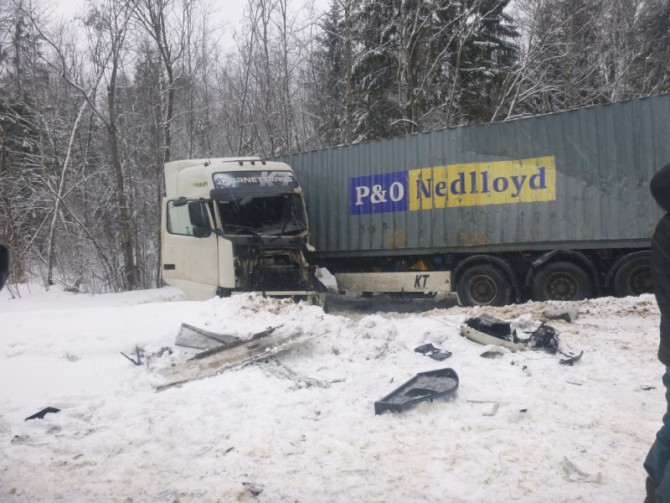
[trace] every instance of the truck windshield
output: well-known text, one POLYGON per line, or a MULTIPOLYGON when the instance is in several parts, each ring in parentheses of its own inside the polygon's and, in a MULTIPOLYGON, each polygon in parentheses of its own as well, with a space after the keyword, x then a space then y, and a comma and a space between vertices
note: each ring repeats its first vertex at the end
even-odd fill
POLYGON ((249 234, 282 235, 299 234, 307 228, 302 197, 298 194, 284 194, 268 197, 247 197, 218 203, 224 234, 249 234))

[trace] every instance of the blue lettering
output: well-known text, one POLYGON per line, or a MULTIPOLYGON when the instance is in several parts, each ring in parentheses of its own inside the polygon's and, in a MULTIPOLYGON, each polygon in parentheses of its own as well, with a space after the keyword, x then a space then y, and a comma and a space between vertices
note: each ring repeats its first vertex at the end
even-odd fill
POLYGON ((506 178, 502 177, 498 177, 493 180, 493 189, 497 192, 506 192, 509 186, 509 180, 506 178))
POLYGON ((545 167, 543 166, 538 168, 538 173, 531 176, 529 180, 529 184, 530 188, 536 190, 543 189, 547 189, 546 182, 545 167))
POLYGON ((427 187, 424 183, 422 179, 417 179, 417 193, 419 196, 419 200, 423 197, 430 198, 432 197, 432 188, 433 180, 431 179, 427 180, 427 187))
POLYGON ((471 184, 471 188, 470 193, 474 194, 478 193, 477 186, 477 173, 476 171, 472 171, 468 174, 470 174, 471 184))
POLYGON ((518 197, 522 189, 524 183, 528 175, 524 175, 520 177, 518 176, 512 176, 511 178, 513 183, 516 190, 516 192, 511 196, 514 197, 518 197))
MULTIPOLYGON (((349 211, 351 215, 359 215, 403 211, 407 211, 408 205, 408 172, 405 171, 349 178, 349 211)), ((429 198, 432 191, 432 179, 428 187, 422 192, 429 198)))
POLYGON ((463 172, 458 174, 458 178, 451 183, 451 193, 454 195, 465 194, 465 176, 463 172))

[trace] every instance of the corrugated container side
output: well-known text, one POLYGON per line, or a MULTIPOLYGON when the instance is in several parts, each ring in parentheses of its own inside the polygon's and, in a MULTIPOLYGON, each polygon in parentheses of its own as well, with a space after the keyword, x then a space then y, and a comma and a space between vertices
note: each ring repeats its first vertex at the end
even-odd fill
POLYGON ((647 245, 652 230, 661 213, 649 195, 648 184, 654 172, 670 161, 670 96, 660 96, 513 121, 462 127, 305 153, 281 158, 292 166, 305 190, 313 242, 319 252, 331 255, 359 255, 487 250, 540 249, 568 246, 575 248, 647 245), (555 161, 555 186, 549 188, 551 159, 542 172, 540 165, 552 157, 555 161), (539 159, 521 168, 520 160, 539 159), (366 183, 370 193, 362 197, 366 183), (546 200, 552 189, 555 199, 546 200), (451 190, 444 198, 436 194, 451 190))

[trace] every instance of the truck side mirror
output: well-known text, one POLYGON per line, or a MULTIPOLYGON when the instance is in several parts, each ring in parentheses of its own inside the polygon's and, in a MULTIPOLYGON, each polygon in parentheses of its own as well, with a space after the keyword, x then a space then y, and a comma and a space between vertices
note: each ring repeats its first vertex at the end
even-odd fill
POLYGON ((202 238, 211 236, 211 227, 205 203, 200 202, 190 202, 188 206, 189 216, 191 223, 193 226, 193 233, 194 237, 200 237, 202 238))
POLYGON ((175 207, 180 207, 185 205, 188 203, 188 199, 187 198, 182 196, 172 202, 172 206, 175 207))

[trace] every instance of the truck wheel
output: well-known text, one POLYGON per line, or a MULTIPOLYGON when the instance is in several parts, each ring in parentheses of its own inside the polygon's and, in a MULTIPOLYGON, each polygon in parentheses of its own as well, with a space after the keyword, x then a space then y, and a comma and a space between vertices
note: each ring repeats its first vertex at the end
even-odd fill
POLYGON ((614 277, 614 286, 615 292, 618 297, 635 296, 645 293, 651 293, 653 290, 650 264, 648 256, 640 256, 630 260, 622 265, 617 271, 614 277))
POLYGON ((533 278, 532 285, 532 295, 534 300, 539 301, 544 301, 555 300, 566 301, 581 300, 592 296, 593 292, 593 284, 587 273, 579 266, 570 262, 551 262, 540 269, 533 278))
POLYGON ((464 306, 502 306, 509 303, 511 295, 511 285, 505 275, 496 268, 490 265, 481 265, 466 269, 458 280, 457 291, 459 303, 464 306))

